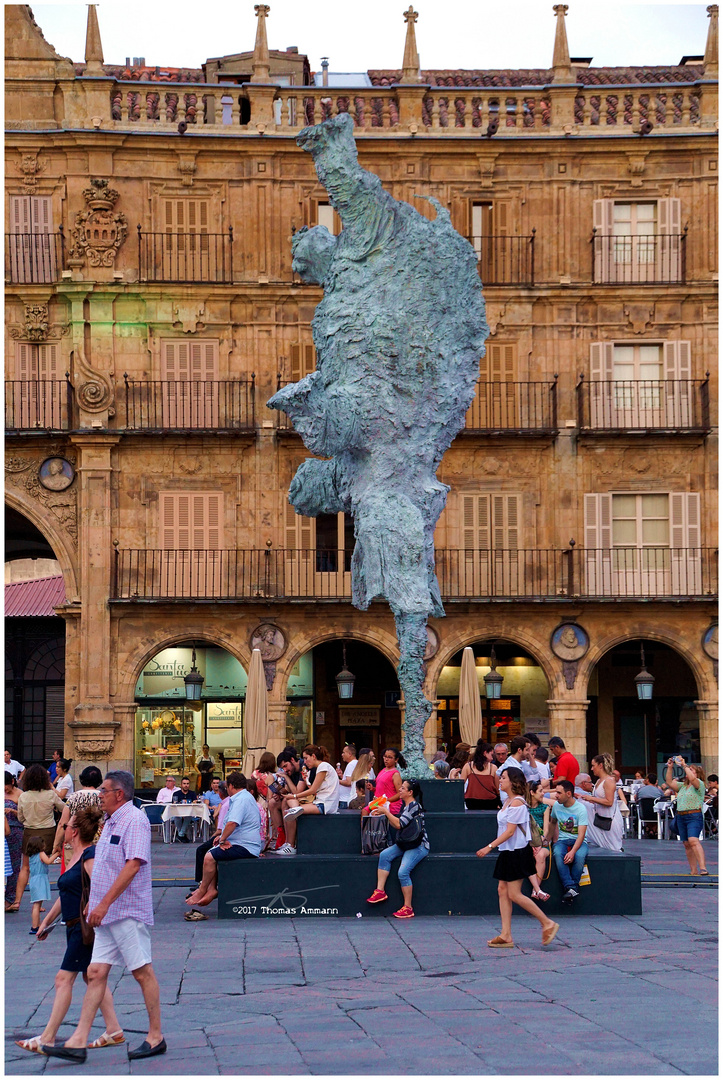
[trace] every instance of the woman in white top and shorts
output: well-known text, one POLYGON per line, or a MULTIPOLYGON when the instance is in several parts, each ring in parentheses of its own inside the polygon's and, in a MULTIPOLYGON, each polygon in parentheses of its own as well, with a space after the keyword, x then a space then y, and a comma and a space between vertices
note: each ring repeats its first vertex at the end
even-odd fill
POLYGON ((500 789, 507 797, 497 815, 498 833, 496 840, 477 851, 477 857, 485 857, 491 850, 500 849, 493 875, 498 881, 498 892, 501 920, 501 933, 487 942, 490 948, 514 948, 511 928, 512 904, 516 903, 540 922, 542 927, 542 945, 550 944, 559 930, 559 924, 548 918, 532 899, 522 894, 521 887, 524 879, 535 873, 536 867, 530 843, 529 810, 525 799, 527 787, 523 771, 512 766, 501 774, 499 779, 500 789))

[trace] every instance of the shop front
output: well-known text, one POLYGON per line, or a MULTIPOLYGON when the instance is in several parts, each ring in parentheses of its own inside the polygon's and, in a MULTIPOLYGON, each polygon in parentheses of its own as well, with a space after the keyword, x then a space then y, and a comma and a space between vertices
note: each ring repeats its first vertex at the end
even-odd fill
POLYGON ((135 732, 135 782, 137 787, 158 789, 163 786, 165 776, 172 775, 178 784, 183 776, 190 777, 192 790, 196 790, 199 782, 198 760, 206 743, 215 762, 214 775, 222 779, 231 769, 241 767, 245 750, 244 729, 244 707, 248 676, 239 661, 224 649, 203 644, 184 643, 160 652, 149 661, 138 680, 135 697, 137 704, 135 732), (185 681, 194 668, 203 679, 198 700, 192 700, 185 681))

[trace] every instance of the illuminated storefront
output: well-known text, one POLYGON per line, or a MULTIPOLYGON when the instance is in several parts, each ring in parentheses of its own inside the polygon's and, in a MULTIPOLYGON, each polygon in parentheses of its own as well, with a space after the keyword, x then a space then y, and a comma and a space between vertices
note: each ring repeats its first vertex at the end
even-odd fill
POLYGON ((196 647, 196 667, 203 679, 200 701, 187 702, 184 679, 193 667, 193 644, 185 644, 161 651, 148 662, 136 685, 135 780, 138 787, 160 788, 169 773, 178 781, 187 774, 194 789, 198 778, 196 763, 206 743, 216 761, 215 775, 221 777, 232 768, 241 766, 245 749, 244 734, 244 706, 248 676, 240 662, 224 649, 202 645, 196 647))

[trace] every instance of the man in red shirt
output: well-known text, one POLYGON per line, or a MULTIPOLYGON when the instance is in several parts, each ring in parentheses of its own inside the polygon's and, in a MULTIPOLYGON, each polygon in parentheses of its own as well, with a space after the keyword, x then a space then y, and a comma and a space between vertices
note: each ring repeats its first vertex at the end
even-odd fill
POLYGON ((580 771, 579 763, 572 753, 566 750, 564 742, 560 737, 554 736, 549 740, 548 745, 550 751, 555 759, 554 768, 553 784, 562 779, 570 780, 574 786, 575 779, 580 771))

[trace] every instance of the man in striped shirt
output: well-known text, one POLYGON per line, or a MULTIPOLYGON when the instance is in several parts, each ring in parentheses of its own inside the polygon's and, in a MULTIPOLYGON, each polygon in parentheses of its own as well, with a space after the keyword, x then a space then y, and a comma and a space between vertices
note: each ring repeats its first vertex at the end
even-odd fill
POLYGON ((92 959, 87 971, 88 984, 78 1025, 64 1045, 43 1046, 45 1054, 77 1062, 85 1061, 90 1029, 106 990, 111 966, 118 963, 130 969, 141 988, 149 1018, 148 1038, 127 1056, 132 1060, 163 1054, 167 1050, 161 1027, 159 986, 152 966, 149 927, 153 925, 152 888, 150 857, 150 826, 147 816, 133 805, 134 783, 132 774, 124 771, 110 771, 98 789, 106 819, 95 851, 87 918, 95 932, 92 959))

